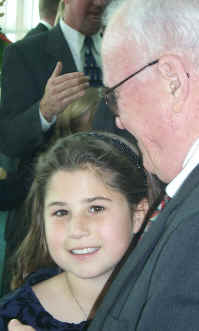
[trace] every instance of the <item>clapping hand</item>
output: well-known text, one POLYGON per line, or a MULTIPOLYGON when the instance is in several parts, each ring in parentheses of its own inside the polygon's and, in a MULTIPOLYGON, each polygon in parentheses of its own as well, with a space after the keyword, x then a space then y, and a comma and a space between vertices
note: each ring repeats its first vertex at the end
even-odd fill
POLYGON ((85 76, 82 72, 75 72, 71 73, 61 74, 62 68, 62 63, 58 62, 53 72, 46 85, 44 95, 40 103, 40 111, 44 117, 48 122, 51 122, 52 118, 65 110, 66 107, 73 101, 84 95, 85 91, 89 86, 89 77, 85 76))

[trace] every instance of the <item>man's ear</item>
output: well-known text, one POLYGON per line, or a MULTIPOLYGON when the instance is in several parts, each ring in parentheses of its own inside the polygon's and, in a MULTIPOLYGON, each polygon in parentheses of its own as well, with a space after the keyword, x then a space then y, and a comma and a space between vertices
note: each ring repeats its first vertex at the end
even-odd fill
POLYGON ((173 107, 172 107, 174 112, 179 112, 182 110, 182 106, 184 103, 188 95, 189 89, 189 74, 188 74, 180 57, 176 55, 165 55, 160 58, 158 64, 158 69, 161 76, 164 79, 167 90, 170 96, 172 101, 173 107))
POLYGON ((133 233, 137 233, 139 231, 142 224, 144 220, 144 218, 149 208, 148 200, 146 199, 142 199, 137 206, 135 212, 134 210, 133 219, 133 233))

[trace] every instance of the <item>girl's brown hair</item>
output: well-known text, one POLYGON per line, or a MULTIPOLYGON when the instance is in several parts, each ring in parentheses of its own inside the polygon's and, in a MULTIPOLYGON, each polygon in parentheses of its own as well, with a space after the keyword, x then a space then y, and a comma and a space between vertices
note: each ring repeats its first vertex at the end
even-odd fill
POLYGON ((82 132, 59 139, 50 149, 39 157, 35 170, 35 177, 26 202, 26 212, 25 217, 32 220, 30 229, 26 237, 20 247, 15 258, 16 264, 16 270, 12 284, 12 288, 16 288, 22 284, 26 276, 42 267, 50 267, 56 265, 49 254, 45 237, 44 218, 44 208, 45 198, 49 182, 52 177, 56 172, 61 170, 68 171, 73 171, 81 169, 92 169, 104 180, 105 184, 123 194, 131 207, 136 207, 141 200, 148 197, 148 193, 145 172, 139 163, 139 159, 136 148, 131 144, 119 136, 102 132, 92 132, 84 133, 82 132))

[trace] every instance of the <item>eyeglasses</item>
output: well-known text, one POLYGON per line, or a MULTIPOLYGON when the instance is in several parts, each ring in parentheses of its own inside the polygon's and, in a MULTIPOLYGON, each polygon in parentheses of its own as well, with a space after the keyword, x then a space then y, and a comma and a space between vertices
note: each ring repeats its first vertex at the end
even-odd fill
POLYGON ((142 71, 146 68, 155 64, 159 62, 159 59, 158 59, 154 61, 149 63, 129 76, 123 80, 112 87, 111 88, 105 87, 104 89, 103 96, 105 100, 106 105, 115 113, 117 112, 117 102, 115 94, 115 89, 122 85, 123 84, 131 78, 133 77, 142 71))

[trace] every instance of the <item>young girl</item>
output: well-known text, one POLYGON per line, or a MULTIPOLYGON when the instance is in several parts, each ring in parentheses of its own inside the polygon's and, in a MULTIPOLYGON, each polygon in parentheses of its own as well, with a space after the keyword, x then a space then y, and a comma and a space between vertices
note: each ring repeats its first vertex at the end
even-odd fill
POLYGON ((37 164, 35 178, 27 200, 27 216, 32 219, 31 229, 21 246, 17 255, 17 269, 13 281, 13 286, 18 289, 2 300, 0 311, 0 331, 6 330, 9 320, 16 318, 38 330, 84 330, 92 317, 96 308, 96 302, 105 285, 132 242, 133 234, 138 231, 143 219, 147 196, 146 178, 143 170, 138 164, 138 159, 135 148, 122 138, 108 133, 90 132, 71 135, 61 139, 45 154, 41 155, 37 164))

